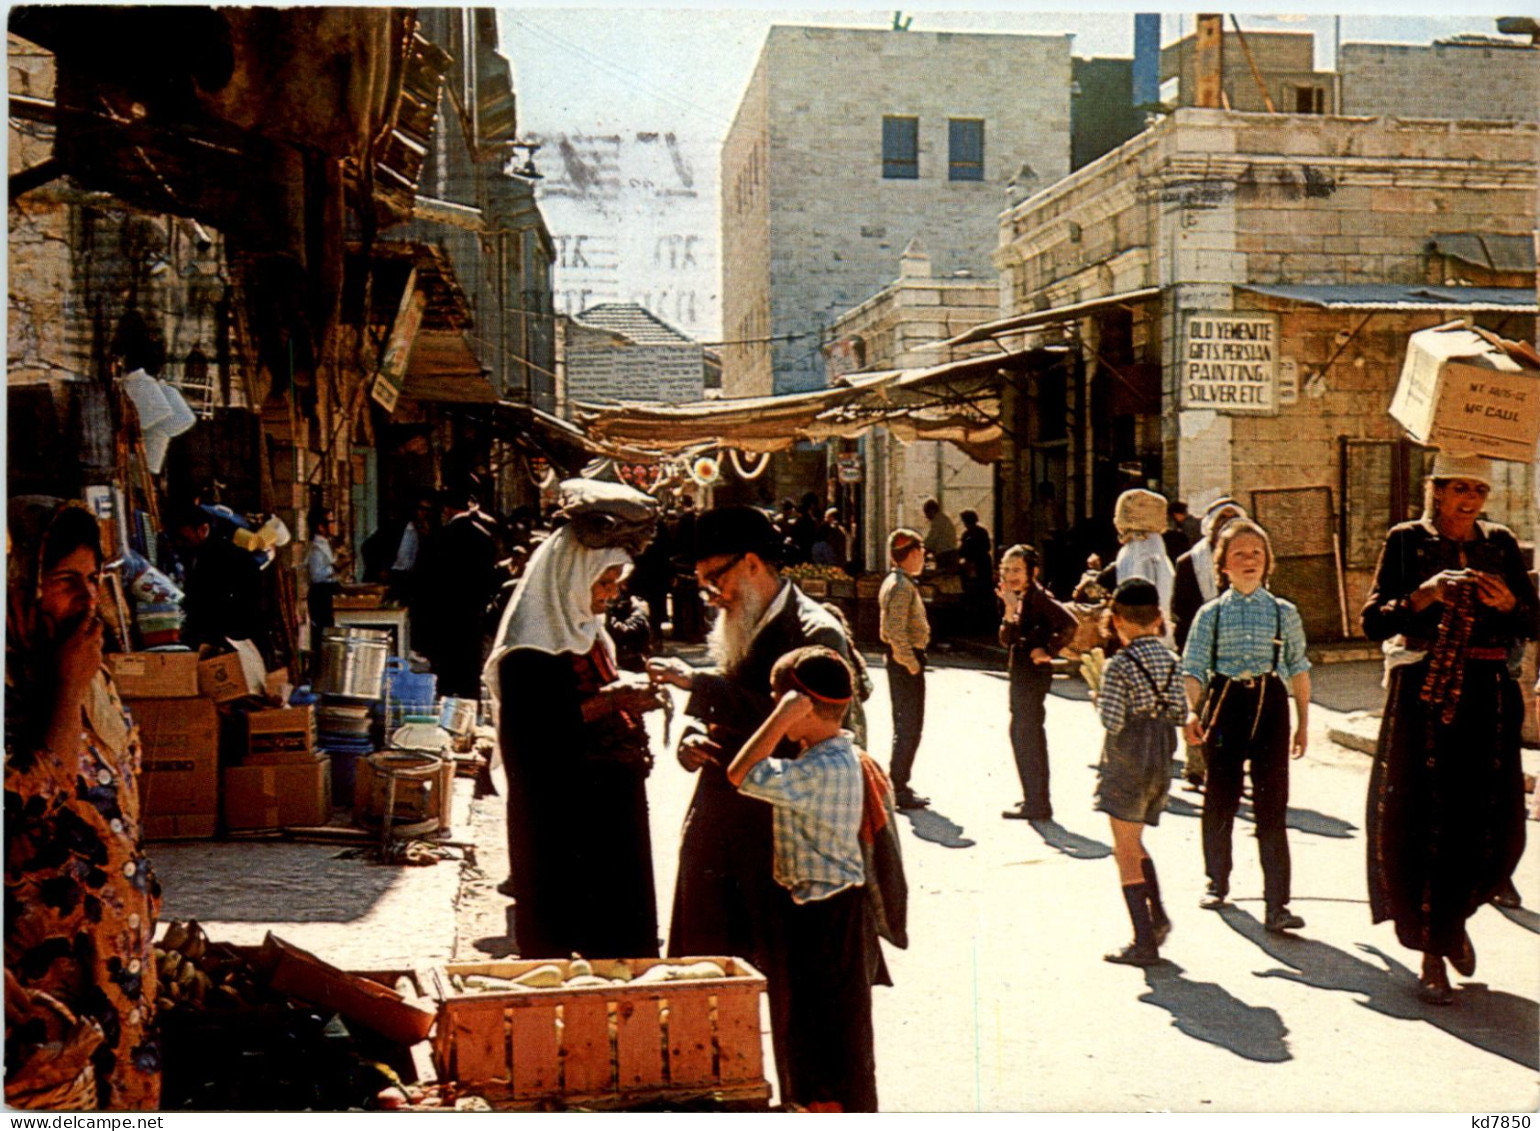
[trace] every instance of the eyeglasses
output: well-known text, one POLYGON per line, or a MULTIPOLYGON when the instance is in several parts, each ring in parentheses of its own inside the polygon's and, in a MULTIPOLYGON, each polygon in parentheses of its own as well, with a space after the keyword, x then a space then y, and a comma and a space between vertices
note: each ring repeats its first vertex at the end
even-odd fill
POLYGON ((739 553, 731 556, 727 562, 713 570, 699 576, 699 583, 701 588, 711 594, 721 595, 722 591, 719 582, 746 557, 746 553, 739 553))

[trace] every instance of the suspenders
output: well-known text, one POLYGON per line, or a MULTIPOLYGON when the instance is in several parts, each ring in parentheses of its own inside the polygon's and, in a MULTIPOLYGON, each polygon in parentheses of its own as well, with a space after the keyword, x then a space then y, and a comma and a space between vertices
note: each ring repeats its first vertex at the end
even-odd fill
MULTIPOLYGON (((1276 599, 1273 598, 1275 618, 1275 635, 1272 641, 1273 645, 1272 666, 1269 674, 1276 674, 1281 656, 1282 643, 1281 626, 1281 609, 1276 599)), ((1211 642, 1211 654, 1210 671, 1211 675, 1218 675, 1217 663, 1220 622, 1222 606, 1216 606, 1214 630, 1211 642)))

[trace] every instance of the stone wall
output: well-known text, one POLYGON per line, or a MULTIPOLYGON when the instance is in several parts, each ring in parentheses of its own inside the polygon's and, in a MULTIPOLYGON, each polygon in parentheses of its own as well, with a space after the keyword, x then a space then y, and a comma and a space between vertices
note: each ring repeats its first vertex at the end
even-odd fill
POLYGON ((1051 184, 1069 170, 1070 39, 1065 36, 992 35, 773 27, 723 157, 725 292, 725 333, 737 337, 755 295, 768 294, 773 344, 773 387, 764 387, 762 367, 743 377, 741 359, 726 357, 729 395, 793 391, 821 386, 824 372, 818 346, 835 315, 863 301, 890 278, 892 260, 919 234, 942 276, 965 268, 984 275, 1000 206, 1009 183, 1051 184), (749 135, 768 136, 768 254, 757 260, 729 208, 736 170, 752 147, 749 135), (918 179, 885 179, 882 175, 882 119, 886 114, 919 118, 918 179), (984 180, 952 181, 948 176, 948 121, 954 118, 984 121, 984 180), (756 106, 766 100, 762 120, 756 106))
POLYGON ((1397 117, 1526 121, 1540 121, 1540 49, 1516 41, 1510 45, 1441 43, 1429 45, 1345 43, 1339 55, 1343 113, 1353 115, 1380 115, 1397 117))
POLYGON ((768 55, 762 53, 721 151, 722 288, 722 390, 725 397, 768 395, 772 389, 770 333, 770 135, 767 115, 768 55))
POLYGON ((694 343, 675 345, 642 344, 619 341, 614 334, 573 324, 567 338, 567 390, 571 401, 595 404, 635 401, 674 403, 701 400, 703 393, 702 347, 694 343))

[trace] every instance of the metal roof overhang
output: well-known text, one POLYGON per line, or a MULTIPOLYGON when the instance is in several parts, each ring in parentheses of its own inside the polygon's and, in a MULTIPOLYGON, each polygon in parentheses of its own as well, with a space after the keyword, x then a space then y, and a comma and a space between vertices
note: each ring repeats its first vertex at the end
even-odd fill
POLYGON ((1329 310, 1356 311, 1428 311, 1453 310, 1528 313, 1540 312, 1534 291, 1516 288, 1446 287, 1378 284, 1262 285, 1258 284, 1239 284, 1239 290, 1329 310))
POLYGON ((1054 323, 1069 321, 1104 308, 1147 301, 1160 295, 1161 287, 1148 287, 1039 311, 1034 311, 982 324, 950 339, 929 343, 919 348, 947 348, 989 340, 996 337, 1054 323))

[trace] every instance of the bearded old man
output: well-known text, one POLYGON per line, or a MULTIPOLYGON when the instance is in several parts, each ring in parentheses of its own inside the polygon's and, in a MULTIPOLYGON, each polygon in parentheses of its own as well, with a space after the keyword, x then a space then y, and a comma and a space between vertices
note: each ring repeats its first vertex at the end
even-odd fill
MULTIPOLYGON (((781 1095, 790 1095, 784 1050, 784 949, 779 942, 778 898, 774 883, 771 807, 740 794, 725 777, 725 765, 774 709, 769 676, 777 659, 798 647, 823 644, 850 661, 850 644, 832 615, 778 573, 779 541, 768 518, 754 507, 719 507, 701 514, 696 528, 695 575, 709 603, 719 611, 707 642, 716 667, 699 671, 674 658, 649 660, 649 674, 690 692, 686 713, 695 718, 680 741, 679 762, 700 777, 684 821, 668 948, 669 955, 727 955, 747 957, 767 976, 781 1095)), ((786 744, 777 757, 796 757, 795 744, 786 744)))

